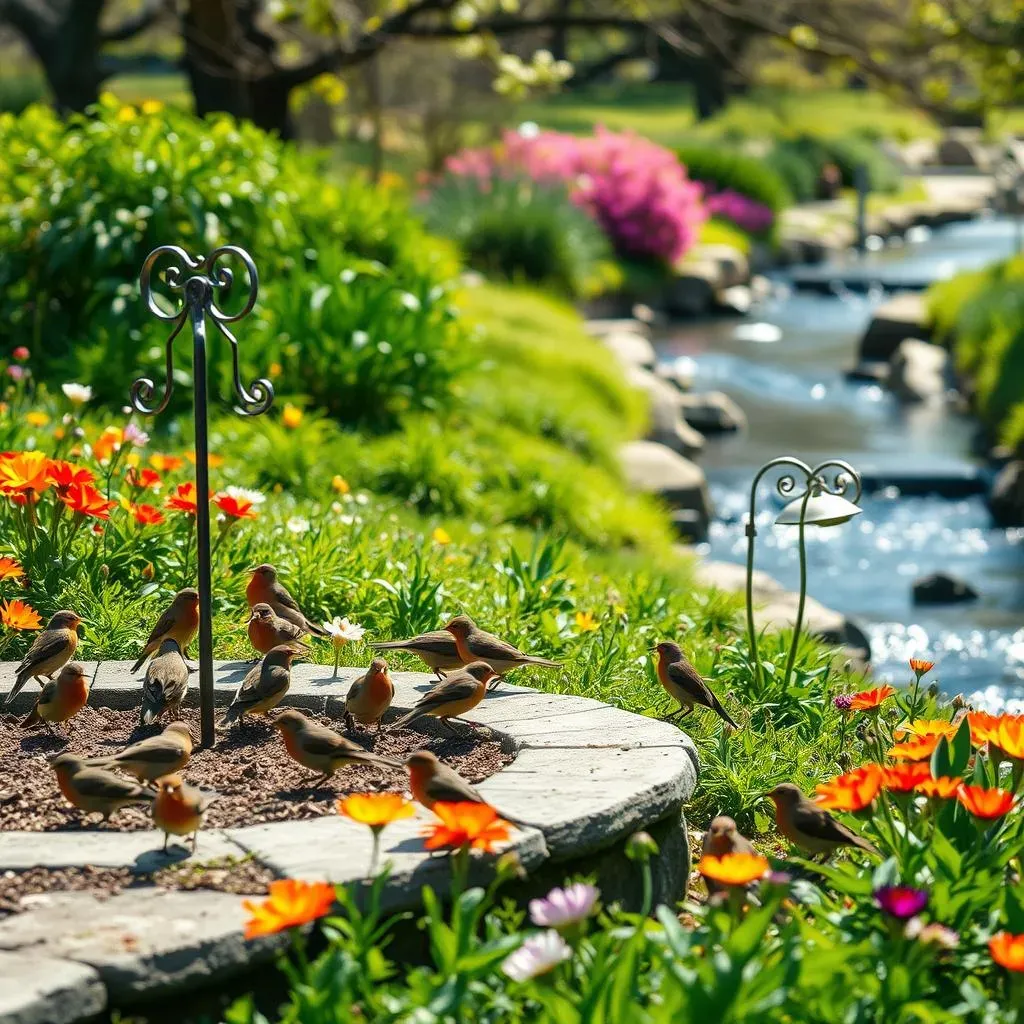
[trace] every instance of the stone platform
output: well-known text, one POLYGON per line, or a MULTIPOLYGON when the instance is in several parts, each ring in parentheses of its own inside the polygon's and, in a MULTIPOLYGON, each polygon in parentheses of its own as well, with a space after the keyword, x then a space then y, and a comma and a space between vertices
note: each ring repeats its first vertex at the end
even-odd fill
MULTIPOLYGON (((670 900, 681 894, 688 872, 688 846, 681 810, 697 783, 697 755, 692 741, 673 725, 625 712, 589 698, 550 694, 504 683, 486 697, 473 716, 517 755, 511 763, 477 787, 496 808, 532 826, 514 831, 505 849, 515 850, 538 888, 553 884, 575 871, 596 873, 606 900, 632 898, 626 879, 636 874, 623 855, 623 843, 639 828, 649 829, 663 846, 657 881, 660 897, 670 900)), ((33 897, 31 909, 0 920, 0 1024, 57 1024, 85 1021, 112 1008, 128 1009, 250 976, 289 942, 287 935, 245 942, 242 897, 211 891, 169 891, 146 885, 104 899, 79 891, 33 897)), ((251 856, 280 876, 345 883, 363 880, 372 853, 369 830, 338 815, 316 819, 201 832, 197 861, 251 856)), ((162 855, 163 835, 157 832, 4 832, 0 806, 0 873, 40 866, 133 866, 142 873, 187 854, 179 844, 162 855)), ((393 823, 382 834, 381 862, 392 862, 383 902, 391 910, 416 909, 425 883, 444 895, 451 879, 447 858, 427 853, 418 834, 432 815, 418 807, 416 817, 393 823)), ((287 704, 336 717, 351 682, 362 670, 346 669, 334 680, 325 666, 295 665, 287 704)), ((87 664, 94 681, 90 701, 93 706, 130 707, 139 705, 139 679, 130 677, 128 661, 87 664)), ((395 672, 395 709, 409 708, 434 682, 427 673, 395 672)), ((237 661, 216 665, 217 705, 226 705, 250 666, 237 661)), ((38 692, 31 683, 15 703, 17 713, 26 713, 38 692)), ((0 664, 0 697, 12 687, 13 664, 0 664)), ((25 769, 49 771, 43 758, 36 758, 25 769)), ((490 877, 489 865, 474 864, 480 878, 490 877)))

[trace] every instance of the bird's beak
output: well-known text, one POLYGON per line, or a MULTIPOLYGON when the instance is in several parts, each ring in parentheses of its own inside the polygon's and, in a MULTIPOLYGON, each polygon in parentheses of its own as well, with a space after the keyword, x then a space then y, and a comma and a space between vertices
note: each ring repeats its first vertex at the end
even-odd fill
POLYGON ((496 689, 499 684, 505 681, 503 676, 496 674, 488 680, 487 687, 489 691, 496 689))
POLYGON ((248 567, 241 571, 248 573, 255 573, 257 567, 253 566, 254 567, 248 567))

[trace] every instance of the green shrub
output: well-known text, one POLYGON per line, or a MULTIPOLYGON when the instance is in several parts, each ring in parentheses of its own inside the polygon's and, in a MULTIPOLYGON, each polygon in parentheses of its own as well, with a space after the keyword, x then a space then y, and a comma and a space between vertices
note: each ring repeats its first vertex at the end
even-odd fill
POLYGON ((720 144, 715 145, 687 143, 674 149, 680 161, 686 167, 689 178, 711 185, 716 190, 732 190, 766 205, 775 215, 793 203, 793 197, 785 181, 766 161, 720 144))
POLYGON ((856 168, 861 165, 866 166, 869 189, 874 192, 890 193, 899 190, 901 179, 899 169, 882 151, 876 143, 860 135, 838 136, 802 136, 794 141, 781 144, 778 148, 785 148, 803 156, 814 166, 816 178, 826 164, 835 164, 839 169, 843 186, 854 187, 856 182, 856 168))
POLYGON ((477 178, 450 175, 432 190, 423 208, 429 229, 457 241, 469 265, 491 278, 543 286, 570 297, 582 297, 597 292, 602 284, 603 268, 611 259, 611 247, 604 233, 587 213, 571 202, 566 188, 555 183, 540 184, 524 179, 508 180, 497 178, 484 182, 477 178))
POLYGON ((807 202, 815 199, 817 179, 820 169, 804 150, 784 142, 774 146, 764 159, 765 166, 771 169, 784 183, 795 202, 807 202))

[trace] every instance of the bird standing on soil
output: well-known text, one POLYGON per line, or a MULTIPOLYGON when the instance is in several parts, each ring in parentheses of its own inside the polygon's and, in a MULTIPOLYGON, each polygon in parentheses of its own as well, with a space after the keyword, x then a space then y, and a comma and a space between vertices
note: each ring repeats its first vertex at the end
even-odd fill
POLYGON ((738 725, 727 713, 719 700, 684 654, 678 644, 671 642, 660 642, 656 648, 659 658, 657 673, 660 682, 668 694, 680 704, 680 709, 670 717, 685 717, 694 710, 696 704, 712 710, 729 725, 738 729, 738 725))
POLYGON ((54 770, 61 793, 73 806, 87 814, 100 813, 105 821, 118 810, 128 805, 153 802, 154 796, 151 790, 104 769, 87 767, 81 757, 69 753, 59 755, 49 763, 54 770))
POLYGON ((230 706, 216 725, 219 730, 225 729, 246 714, 263 714, 277 706, 287 693, 290 683, 290 671, 293 658, 302 652, 294 646, 285 644, 275 647, 255 666, 250 670, 236 692, 230 706))
POLYGON ((88 700, 90 688, 89 681, 86 677, 84 666, 78 662, 69 662, 61 670, 57 678, 47 682, 39 694, 36 704, 31 713, 21 723, 21 729, 31 728, 41 723, 50 729, 53 724, 67 722, 85 706, 88 700))
POLYGON ((140 727, 156 722, 165 711, 169 711, 172 718, 176 717, 188 688, 189 670, 178 641, 172 637, 167 637, 160 644, 158 652, 148 664, 142 690, 142 704, 140 712, 140 727))
POLYGON ((400 728, 408 725, 422 717, 436 717, 452 732, 448 719, 468 713, 482 701, 487 691, 487 683, 497 675, 490 665, 482 661, 474 661, 461 670, 452 673, 426 693, 411 710, 394 723, 394 728, 400 728))
POLYGON ((376 658, 372 662, 368 671, 353 682, 347 694, 344 714, 347 728, 353 728, 353 721, 365 726, 376 724, 379 731, 381 719, 393 702, 395 692, 395 688, 389 674, 386 659, 376 658))
POLYGON ((163 849, 166 853, 169 835, 192 836, 191 850, 194 854, 197 846, 197 838, 203 815, 211 804, 218 798, 218 794, 204 791, 185 783, 179 775, 170 773, 157 781, 157 793, 152 805, 153 824, 165 834, 163 849))
POLYGON ((271 724, 280 732, 289 756, 305 768, 321 774, 310 785, 314 788, 341 768, 351 765, 386 767, 399 770, 403 767, 400 762, 379 756, 348 740, 328 727, 317 724, 297 710, 287 709, 275 715, 271 724))
POLYGON ((481 659, 491 666, 498 677, 513 669, 526 665, 549 668, 560 668, 559 663, 548 659, 527 655, 511 644, 479 628, 468 615, 455 616, 444 628, 454 637, 459 656, 466 665, 481 659))
POLYGON ((4 702, 4 709, 10 706, 29 678, 35 678, 38 682, 42 676, 50 678, 68 662, 75 652, 79 641, 76 627, 84 621, 74 611, 60 610, 53 615, 45 628, 35 639, 16 671, 15 683, 4 702))
POLYGON ((446 630, 436 630, 404 640, 372 643, 370 647, 376 651, 385 650, 403 650, 418 656, 441 680, 446 672, 463 667, 465 663, 459 655, 454 636, 446 630))
POLYGON ((796 785, 782 782, 766 794, 775 803, 777 830, 795 845, 813 856, 822 855, 826 858, 841 846, 852 846, 873 854, 880 852, 871 843, 838 821, 830 814, 804 795, 796 785))
MULTIPOLYGON (((738 832, 736 822, 729 816, 722 815, 714 818, 703 835, 702 850, 703 856, 721 857, 727 854, 740 853, 755 855, 756 851, 752 843, 738 832)), ((705 876, 705 882, 709 895, 722 891, 727 891, 729 887, 705 876)))
POLYGON ((413 752, 406 758, 405 763, 409 771, 410 791, 418 803, 431 810, 436 802, 461 802, 488 803, 472 785, 460 776, 455 770, 440 762, 433 752, 422 750, 413 752))
POLYGON ((84 763, 88 767, 119 768, 134 776, 141 782, 154 782, 164 776, 180 771, 189 761, 193 748, 193 739, 188 725, 181 721, 173 721, 160 734, 141 740, 110 756, 87 759, 84 763))
POLYGON ((306 629, 276 614, 269 604, 260 602, 253 606, 248 624, 248 636, 253 646, 260 654, 265 655, 274 647, 288 643, 306 645, 303 639, 307 634, 306 629))
POLYGON ((276 569, 267 563, 252 568, 252 577, 247 587, 246 594, 250 608, 255 609, 256 605, 262 603, 270 606, 277 615, 305 631, 325 638, 328 634, 323 627, 307 618, 289 592, 277 579, 276 569))
POLYGON ((164 611, 153 628, 139 658, 132 668, 132 673, 137 672, 149 656, 160 649, 163 641, 168 638, 176 640, 182 652, 186 651, 196 634, 199 622, 199 594, 196 588, 185 588, 177 593, 171 603, 164 611))

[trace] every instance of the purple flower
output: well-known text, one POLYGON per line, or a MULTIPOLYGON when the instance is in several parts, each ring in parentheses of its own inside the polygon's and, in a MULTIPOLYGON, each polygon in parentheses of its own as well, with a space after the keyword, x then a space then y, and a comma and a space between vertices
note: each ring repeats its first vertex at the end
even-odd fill
POLYGON ((526 939, 520 947, 502 962, 502 971, 515 981, 525 981, 549 972, 562 962, 572 957, 572 950, 556 931, 549 930, 526 939))
POLYGON ((7 374, 15 381, 20 381, 25 377, 26 373, 25 369, 21 366, 17 365, 9 365, 6 369, 7 374))
POLYGON ((844 712, 850 710, 852 705, 853 696, 849 694, 842 694, 837 696, 833 700, 834 706, 839 710, 844 712))
POLYGON ((544 899, 534 899, 529 902, 529 911, 531 920, 536 926, 558 928, 575 924, 587 918, 592 912, 600 893, 596 887, 582 883, 577 883, 566 888, 553 888, 544 899))
POLYGON ((125 427, 123 433, 124 441, 139 447, 146 445, 149 440, 149 435, 139 427, 133 423, 128 423, 125 427))
POLYGON ((908 920, 922 911, 928 903, 928 893, 924 890, 903 886, 888 886, 877 889, 874 893, 875 904, 885 913, 900 920, 908 920))

